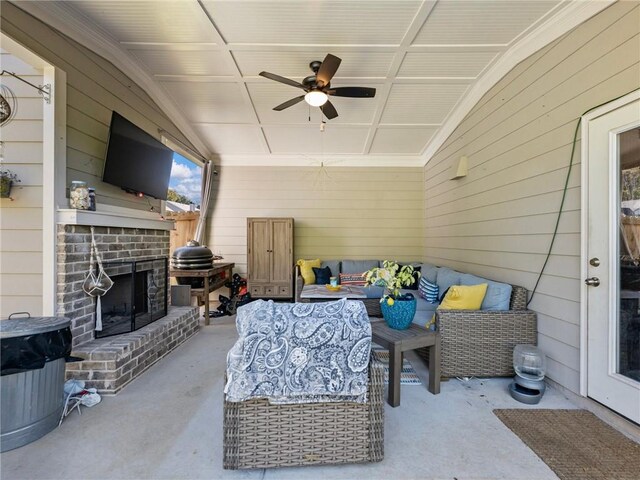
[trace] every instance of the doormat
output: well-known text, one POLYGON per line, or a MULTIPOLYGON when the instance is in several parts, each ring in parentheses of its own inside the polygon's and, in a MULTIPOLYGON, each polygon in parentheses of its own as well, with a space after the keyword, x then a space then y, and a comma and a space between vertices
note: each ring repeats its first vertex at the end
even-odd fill
MULTIPOLYGON (((401 385, 421 385, 422 383, 416 373, 409 361, 405 358, 403 358, 403 363, 401 373, 401 385)), ((389 370, 389 350, 374 347, 372 350, 376 359, 382 363, 384 367, 384 383, 388 384, 389 370)))
POLYGON ((513 409, 498 409, 493 411, 496 416, 548 465, 560 479, 573 480, 593 479, 638 480, 640 473, 640 444, 633 441, 611 427, 586 410, 513 409))

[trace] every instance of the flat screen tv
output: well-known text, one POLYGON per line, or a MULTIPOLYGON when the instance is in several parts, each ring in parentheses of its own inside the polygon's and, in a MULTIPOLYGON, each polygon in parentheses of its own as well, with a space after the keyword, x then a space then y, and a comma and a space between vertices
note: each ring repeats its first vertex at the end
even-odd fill
POLYGON ((137 194, 143 194, 163 200, 167 200, 167 193, 172 167, 173 151, 156 139, 114 111, 112 115, 103 175, 103 181, 120 187, 129 192, 137 194))

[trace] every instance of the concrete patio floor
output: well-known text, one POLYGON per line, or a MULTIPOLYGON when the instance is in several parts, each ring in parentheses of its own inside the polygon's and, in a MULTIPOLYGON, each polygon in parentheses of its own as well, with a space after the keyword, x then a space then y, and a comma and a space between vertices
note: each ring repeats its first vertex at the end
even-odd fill
POLYGON ((220 478, 291 479, 491 479, 553 479, 556 475, 491 412, 495 408, 577 408, 554 388, 548 388, 540 404, 532 407, 517 402, 508 395, 509 379, 453 380, 442 383, 441 394, 434 396, 427 391, 427 374, 421 361, 415 357, 409 357, 422 379, 423 386, 402 386, 401 406, 395 408, 385 405, 385 458, 381 463, 244 471, 226 471, 222 469, 222 388, 226 354, 236 338, 234 317, 212 320, 214 325, 203 327, 197 335, 155 365, 116 396, 106 397, 96 407, 84 408, 81 416, 74 413, 65 420, 63 425, 34 443, 0 455, 1 475, 2 480, 23 479, 216 479, 220 478))

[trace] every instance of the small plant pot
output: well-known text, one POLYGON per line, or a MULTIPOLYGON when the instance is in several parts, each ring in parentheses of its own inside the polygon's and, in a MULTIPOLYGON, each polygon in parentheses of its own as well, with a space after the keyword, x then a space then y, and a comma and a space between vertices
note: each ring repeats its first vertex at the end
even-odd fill
POLYGON ((415 298, 410 299, 396 299, 392 305, 388 305, 386 298, 381 304, 381 308, 382 314, 386 322, 389 327, 398 330, 403 330, 409 328, 412 322, 416 312, 417 302, 415 298))
POLYGON ((9 177, 3 176, 1 177, 0 178, 0 198, 10 198, 11 189, 13 182, 9 177))

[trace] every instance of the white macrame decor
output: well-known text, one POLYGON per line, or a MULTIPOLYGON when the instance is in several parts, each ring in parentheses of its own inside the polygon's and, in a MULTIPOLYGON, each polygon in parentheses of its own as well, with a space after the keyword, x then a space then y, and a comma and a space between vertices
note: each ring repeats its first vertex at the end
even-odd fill
POLYGON ((90 265, 89 272, 83 284, 82 288, 87 295, 97 298, 96 303, 96 322, 95 331, 102 331, 101 300, 101 296, 105 294, 112 287, 114 282, 106 273, 103 268, 102 261, 96 245, 94 234, 94 227, 91 225, 91 246, 90 265), (97 259, 98 269, 97 276, 94 270, 94 263, 97 259))

